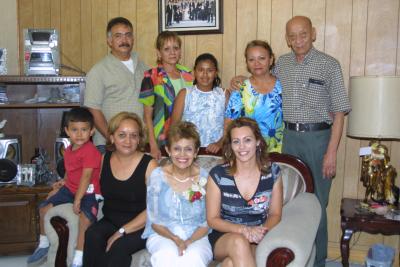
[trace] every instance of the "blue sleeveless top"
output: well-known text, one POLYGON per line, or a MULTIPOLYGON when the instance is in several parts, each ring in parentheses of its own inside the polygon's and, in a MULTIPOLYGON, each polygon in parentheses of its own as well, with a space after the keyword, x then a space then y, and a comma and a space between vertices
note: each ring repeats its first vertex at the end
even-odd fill
POLYGON ((201 145, 203 147, 207 147, 209 144, 217 142, 223 135, 224 116, 225 108, 225 93, 223 89, 219 87, 215 87, 211 92, 204 92, 200 90, 195 85, 190 88, 186 88, 186 92, 185 105, 182 117, 182 121, 189 121, 195 124, 199 132, 201 145))

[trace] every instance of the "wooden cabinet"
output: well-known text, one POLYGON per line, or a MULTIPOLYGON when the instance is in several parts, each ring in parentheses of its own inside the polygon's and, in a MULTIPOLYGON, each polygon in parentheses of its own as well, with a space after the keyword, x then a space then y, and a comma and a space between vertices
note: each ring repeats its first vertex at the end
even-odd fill
POLYGON ((14 254, 19 253, 31 253, 37 245, 38 237, 40 233, 39 228, 39 222, 38 205, 47 195, 51 188, 47 186, 36 186, 32 187, 16 186, 0 187, 0 255, 14 254))
MULTIPOLYGON (((0 120, 7 119, 7 123, 4 129, 5 135, 17 135, 21 136, 22 158, 22 163, 28 163, 35 152, 36 147, 44 148, 49 155, 50 167, 53 171, 55 167, 54 148, 55 142, 60 133, 62 114, 70 108, 80 106, 80 102, 67 101, 62 94, 64 88, 73 87, 78 88, 79 98, 75 93, 73 101, 83 100, 83 92, 85 85, 85 77, 45 76, 0 76, 0 85, 6 92, 9 102, 0 104, 0 120)), ((0 190, 0 255, 20 253, 31 253, 36 247, 39 234, 39 224, 38 205, 47 195, 50 190, 49 186, 36 186, 32 187, 16 186, 2 186, 0 190)))
POLYGON ((83 100, 83 94, 85 86, 85 78, 80 76, 0 76, 0 87, 5 88, 9 103, 0 104, 0 120, 5 119, 9 120, 3 132, 8 135, 20 135, 22 140, 22 162, 27 163, 34 154, 35 147, 40 147, 45 149, 48 153, 52 168, 54 168, 54 144, 56 139, 60 134, 62 114, 71 108, 79 106, 83 100), (63 94, 63 89, 67 88, 76 87, 79 91, 79 95, 74 94, 75 98, 70 100, 75 101, 80 100, 80 102, 70 102, 63 94))

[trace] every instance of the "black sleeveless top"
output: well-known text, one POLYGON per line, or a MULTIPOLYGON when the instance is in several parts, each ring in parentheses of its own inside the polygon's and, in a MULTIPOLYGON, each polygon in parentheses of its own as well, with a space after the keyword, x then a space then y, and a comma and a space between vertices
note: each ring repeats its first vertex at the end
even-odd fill
POLYGON ((110 160, 112 152, 106 152, 103 162, 100 178, 100 185, 102 194, 104 198, 104 203, 102 211, 103 211, 104 217, 106 219, 119 228, 137 216, 141 212, 146 209, 146 195, 147 191, 145 181, 145 175, 148 165, 152 158, 151 156, 144 154, 138 165, 129 178, 124 181, 120 181, 113 176, 110 165, 110 160))

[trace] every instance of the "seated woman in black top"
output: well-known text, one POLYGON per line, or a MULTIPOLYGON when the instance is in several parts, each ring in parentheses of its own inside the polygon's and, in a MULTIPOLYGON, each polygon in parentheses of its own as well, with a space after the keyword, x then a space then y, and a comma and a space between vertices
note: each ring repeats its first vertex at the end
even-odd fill
POLYGON ((83 261, 83 266, 88 267, 110 266, 129 267, 131 263, 131 254, 144 248, 146 240, 141 239, 146 219, 146 188, 147 180, 151 173, 157 166, 157 162, 142 152, 144 148, 144 131, 141 119, 135 113, 122 112, 113 117, 109 122, 108 131, 110 138, 110 148, 113 152, 108 152, 104 155, 100 177, 100 185, 104 201, 103 211, 104 217, 99 221, 90 226, 86 232, 83 261))
POLYGON ((268 160, 267 147, 256 121, 246 117, 242 117, 231 122, 227 128, 226 135, 223 142, 223 153, 226 164, 218 165, 211 170, 207 185, 206 206, 208 224, 214 231, 208 236, 213 249, 215 259, 222 262, 222 266, 238 266, 255 267, 255 247, 263 238, 266 232, 280 222, 282 210, 282 184, 279 165, 271 164, 268 160))

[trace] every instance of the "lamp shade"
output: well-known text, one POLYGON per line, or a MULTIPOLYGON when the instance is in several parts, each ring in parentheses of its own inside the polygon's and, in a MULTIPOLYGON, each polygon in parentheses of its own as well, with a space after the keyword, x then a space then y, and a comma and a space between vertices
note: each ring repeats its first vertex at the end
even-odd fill
POLYGON ((348 119, 347 136, 366 138, 387 139, 396 139, 400 138, 400 76, 366 76, 364 77, 350 77, 350 85, 349 94, 352 110, 349 115, 348 119))

